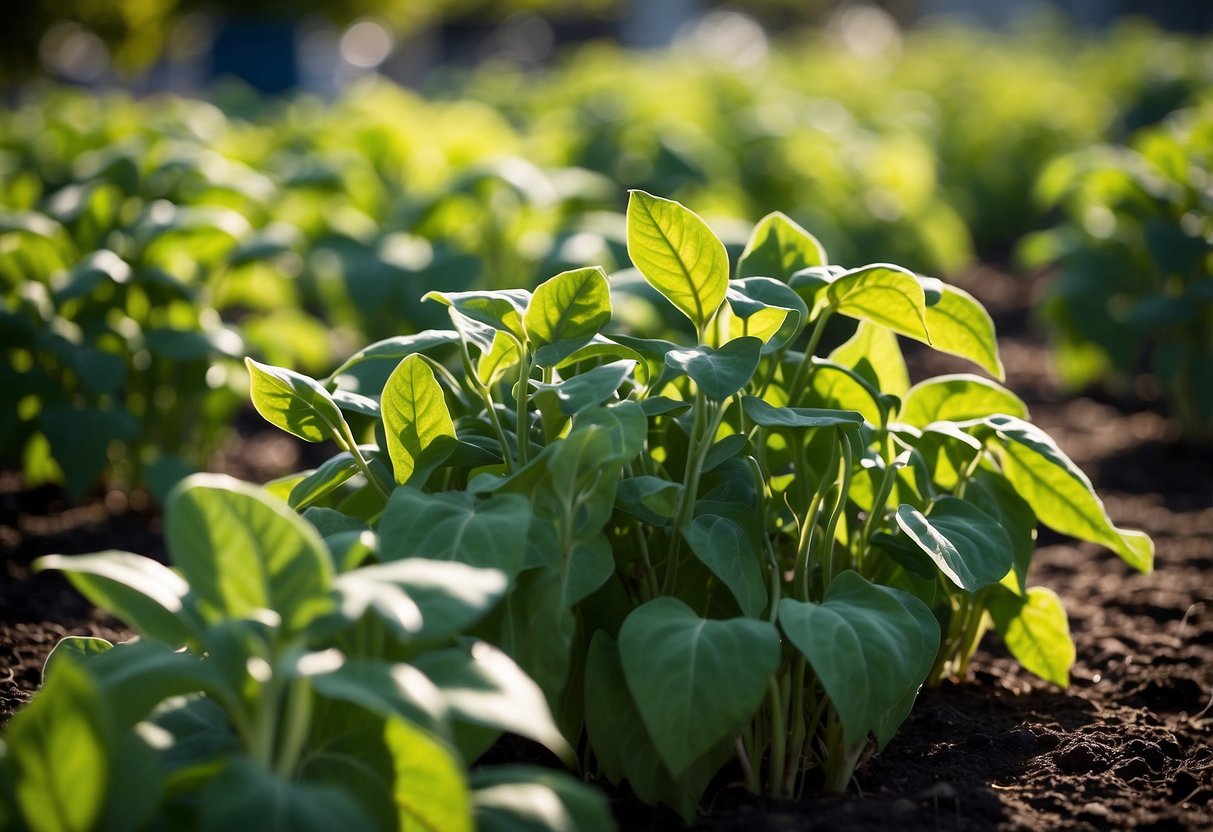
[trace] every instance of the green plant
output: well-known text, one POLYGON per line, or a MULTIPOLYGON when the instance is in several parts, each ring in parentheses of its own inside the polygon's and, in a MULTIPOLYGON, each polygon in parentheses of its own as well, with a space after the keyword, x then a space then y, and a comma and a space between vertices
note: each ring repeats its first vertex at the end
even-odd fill
MULTIPOLYGON (((235 824, 290 829, 610 829, 605 802, 583 785, 556 773, 526 767, 464 770, 503 730, 532 738, 572 762, 540 690, 502 651, 462 634, 497 604, 508 584, 501 570, 379 552, 374 539, 332 512, 316 511, 303 518, 262 489, 223 477, 195 475, 174 491, 166 506, 165 532, 176 568, 124 552, 42 558, 36 568, 62 570, 85 596, 135 629, 139 639, 115 645, 100 639, 65 638, 47 660, 45 688, 11 720, 0 759, 0 813, 6 829, 57 830, 164 828, 223 829, 235 824)), ((510 538, 522 546, 529 517, 510 516, 510 538)))
POLYGON ((1128 146, 1096 146, 1055 160, 1041 175, 1038 192, 1047 204, 1061 208, 1066 220, 1058 227, 1026 238, 1020 252, 1030 265, 1060 264, 1062 274, 1051 285, 1043 314, 1055 333, 1058 365, 1066 381, 1077 387, 1102 379, 1123 393, 1140 377, 1149 375, 1163 392, 1185 435, 1208 436, 1213 422, 1213 207, 1208 188, 1213 174, 1213 108, 1207 105, 1173 114, 1166 124, 1136 132, 1128 146))
POLYGON ((773 213, 756 226, 732 278, 726 251, 702 220, 679 204, 634 191, 628 210, 628 247, 634 265, 698 334, 690 346, 606 331, 613 312, 611 281, 596 267, 563 272, 530 291, 430 292, 430 298, 447 305, 454 327, 372 344, 323 381, 249 361, 254 405, 270 422, 308 441, 334 440, 343 450, 327 464, 274 484, 298 508, 325 505, 375 526, 383 546, 392 540, 421 554, 504 568, 513 580, 505 601, 478 631, 505 649, 543 686, 564 730, 602 775, 691 815, 711 776, 735 757, 751 789, 788 797, 810 786, 842 791, 871 734, 882 747, 905 718, 923 681, 961 672, 991 621, 1027 669, 1063 685, 1074 656, 1064 612, 1054 594, 1025 584, 1037 522, 1110 547, 1139 569, 1149 569, 1153 546, 1143 534, 1114 528, 1086 478, 1027 417, 1022 402, 996 383, 965 374, 909 384, 896 336, 924 341, 1002 375, 992 325, 982 307, 961 290, 883 263, 849 270, 829 265, 817 240, 783 216, 773 213), (495 547, 500 501, 509 499, 532 517, 525 556, 502 567, 495 547), (851 327, 851 337, 823 358, 817 355, 832 321, 851 327), (381 389, 359 383, 367 366, 395 366, 381 389))

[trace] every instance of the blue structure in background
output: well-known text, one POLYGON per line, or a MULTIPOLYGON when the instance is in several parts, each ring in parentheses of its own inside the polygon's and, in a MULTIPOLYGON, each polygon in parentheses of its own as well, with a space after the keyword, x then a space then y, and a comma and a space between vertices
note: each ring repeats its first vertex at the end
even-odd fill
POLYGON ((277 94, 286 92, 298 87, 300 79, 295 40, 295 27, 293 21, 266 19, 229 19, 216 33, 212 54, 212 77, 235 76, 263 93, 277 94))

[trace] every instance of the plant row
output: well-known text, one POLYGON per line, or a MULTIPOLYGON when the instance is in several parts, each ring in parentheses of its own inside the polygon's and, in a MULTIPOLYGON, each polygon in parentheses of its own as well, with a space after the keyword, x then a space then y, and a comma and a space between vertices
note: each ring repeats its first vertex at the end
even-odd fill
POLYGON ((990 317, 967 292, 888 263, 846 269, 830 264, 819 241, 781 213, 759 222, 735 265, 707 224, 681 204, 633 191, 627 208, 626 247, 644 285, 689 326, 676 341, 621 332, 615 317, 644 291, 593 266, 565 271, 529 289, 430 291, 426 299, 446 311, 451 326, 372 343, 322 379, 248 359, 253 406, 271 423, 301 439, 336 446, 328 462, 260 489, 204 475, 186 480, 168 501, 166 527, 173 569, 127 552, 40 560, 138 631, 140 640, 118 645, 70 638, 51 656, 44 690, 11 723, 1 770, 11 813, 36 829, 252 823, 273 827, 442 828, 591 828, 610 824, 602 799, 567 775, 471 765, 503 730, 541 742, 584 777, 610 781, 692 818, 711 779, 726 769, 755 792, 783 798, 845 790, 862 756, 889 743, 924 685, 959 676, 991 626, 1028 671, 1065 686, 1075 653, 1059 597, 1028 582, 1037 524, 1108 547, 1139 571, 1151 569, 1154 545, 1143 533, 1116 528, 1084 475, 1036 425, 1017 396, 983 375, 950 375, 910 384, 898 336, 965 358, 997 380, 1003 374, 990 317), (161 772, 132 786, 129 771, 161 772))

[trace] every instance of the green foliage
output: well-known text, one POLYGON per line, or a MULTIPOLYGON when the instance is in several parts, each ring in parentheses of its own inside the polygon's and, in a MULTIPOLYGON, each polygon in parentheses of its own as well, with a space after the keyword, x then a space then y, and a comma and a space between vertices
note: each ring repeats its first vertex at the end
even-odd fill
POLYGON ((996 382, 972 375, 947 376, 910 386, 897 334, 926 342, 993 372, 1001 368, 989 318, 973 299, 895 265, 878 264, 848 270, 827 265, 820 243, 781 215, 760 221, 737 269, 781 271, 730 279, 724 246, 698 217, 678 203, 634 192, 627 217, 629 247, 670 320, 689 317, 697 336, 669 341, 627 335, 614 316, 631 278, 590 269, 562 273, 536 289, 430 293, 447 308, 456 337, 446 331, 371 347, 319 386, 329 398, 379 395, 378 420, 340 447, 360 447, 369 464, 316 497, 311 508, 377 533, 385 562, 407 552, 504 574, 504 601, 475 631, 510 655, 539 683, 571 745, 586 743, 601 774, 690 817, 713 774, 736 756, 753 790, 789 797, 811 787, 841 791, 870 741, 883 748, 909 713, 921 684, 962 671, 991 620, 1025 668, 1061 684, 1074 655, 1060 604, 1025 581, 1037 522, 1112 548, 1138 569, 1149 569, 1153 546, 1142 534, 1115 528, 1083 474, 1027 419, 1024 403, 996 382), (358 385, 359 367, 384 355, 399 363, 382 392, 358 385), (430 460, 406 478, 391 474, 399 435, 418 438, 410 458, 430 460), (824 358, 816 354, 827 321, 849 322, 855 335, 824 358), (427 406, 389 409, 402 377, 426 389, 427 406))
POLYGON ((490 614, 509 581, 499 570, 399 553, 390 562, 340 565, 318 529, 262 489, 223 477, 195 475, 175 490, 166 505, 166 535, 177 569, 128 553, 43 558, 36 567, 64 571, 85 596, 135 629, 141 639, 113 646, 96 639, 67 639, 51 654, 44 688, 9 724, 0 764, 12 781, 15 806, 4 807, 15 829, 64 830, 189 824, 210 830, 243 823, 257 828, 472 829, 474 815, 526 816, 530 829, 611 828, 605 801, 554 772, 483 770, 484 787, 469 783, 467 767, 487 742, 505 730, 534 739, 568 760, 572 756, 538 687, 502 651, 462 633, 490 614), (545 795, 548 811, 532 817, 520 807, 537 789, 545 795))
POLYGON ((1037 187, 1042 201, 1063 211, 1064 223, 1050 231, 1038 233, 1022 242, 1021 255, 1034 264, 1057 262, 1062 274, 1051 286, 1044 313, 1055 334, 1058 363, 1064 377, 1075 387, 1102 380, 1122 392, 1132 388, 1161 391, 1183 431, 1191 437, 1208 436, 1213 420, 1213 264, 1213 213, 1206 184, 1213 171, 1213 106, 1206 104, 1172 114, 1166 124, 1136 132, 1127 146, 1094 146, 1054 160, 1041 176, 1037 187))

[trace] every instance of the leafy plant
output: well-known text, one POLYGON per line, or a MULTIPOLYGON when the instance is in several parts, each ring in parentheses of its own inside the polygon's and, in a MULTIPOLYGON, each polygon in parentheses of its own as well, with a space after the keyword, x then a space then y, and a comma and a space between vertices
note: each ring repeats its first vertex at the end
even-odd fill
MULTIPOLYGON (((331 512, 315 511, 306 520, 263 490, 225 477, 194 475, 175 490, 166 507, 165 531, 176 568, 125 552, 42 558, 36 567, 63 571, 85 596, 135 629, 140 638, 116 646, 100 639, 70 637, 59 643, 47 661, 45 688, 11 720, 0 760, 0 812, 5 828, 40 830, 168 827, 333 829, 610 829, 605 802, 587 787, 555 772, 523 768, 465 770, 503 730, 531 738, 569 761, 573 760, 538 687, 503 652, 463 633, 493 609, 509 580, 500 569, 408 556, 400 545, 379 552, 373 535, 331 512)), ((519 548, 525 540, 527 517, 510 518, 519 548)))
POLYGON ((1040 177, 1039 191, 1046 203, 1064 211, 1064 224, 1026 239, 1020 251, 1031 264, 1060 263, 1061 275, 1051 286, 1043 314, 1056 335, 1058 364, 1066 380, 1077 387, 1102 379, 1123 392, 1142 376, 1149 376, 1164 394, 1183 431, 1190 436, 1208 436, 1213 422, 1213 211, 1207 185, 1213 170, 1213 109, 1207 106, 1175 113, 1165 125, 1138 131, 1128 146, 1096 146, 1055 160, 1040 177))
POLYGON ((947 376, 909 385, 898 334, 968 359, 998 378, 1002 373, 990 318, 966 292, 892 265, 834 267, 815 238, 779 213, 759 222, 734 269, 721 242, 698 216, 676 202, 633 191, 627 214, 627 248, 637 269, 697 334, 689 345, 610 331, 613 280, 597 267, 566 271, 528 290, 429 293, 447 307, 454 328, 385 340, 355 355, 325 380, 251 362, 253 403, 268 421, 308 441, 333 440, 342 451, 325 465, 274 484, 297 509, 331 508, 376 528, 384 554, 401 545, 424 556, 504 569, 513 581, 503 603, 477 630, 507 651, 542 685, 565 733, 602 775, 690 816, 714 773, 735 758, 750 789, 788 797, 810 786, 841 791, 871 739, 881 748, 905 719, 923 682, 961 673, 991 621, 1027 669, 1063 685, 1074 654, 1061 604, 1050 591, 1026 585, 1036 523, 1110 547, 1138 569, 1150 569, 1152 545, 1144 535, 1114 527, 1085 477, 1027 417, 1022 401, 998 384, 974 375, 947 376), (504 551, 509 518, 530 518, 524 552, 504 551), (841 323, 851 336, 826 355, 818 355, 831 323, 841 323), (380 389, 363 381, 383 362, 395 368, 380 389))

